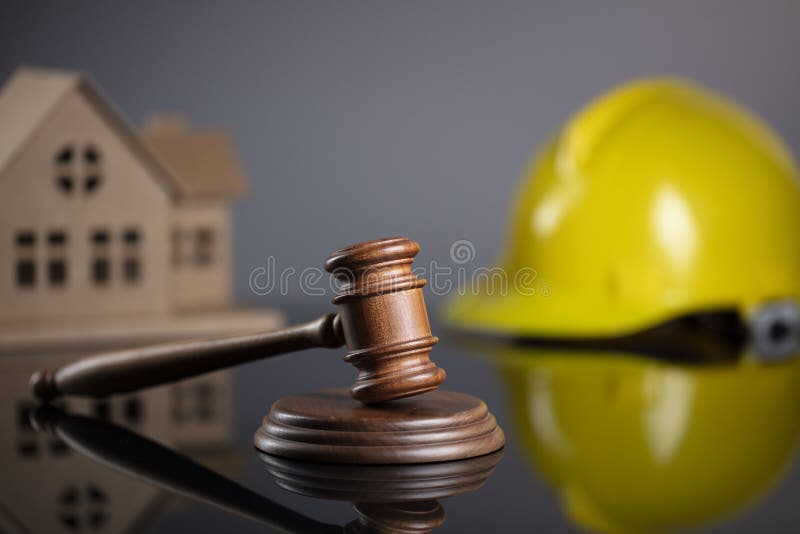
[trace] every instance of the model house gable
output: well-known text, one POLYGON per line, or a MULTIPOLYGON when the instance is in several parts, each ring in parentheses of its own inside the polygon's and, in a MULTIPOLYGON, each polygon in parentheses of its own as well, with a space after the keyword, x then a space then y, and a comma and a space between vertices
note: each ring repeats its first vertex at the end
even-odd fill
MULTIPOLYGON (((0 137, 0 183, 3 179, 5 170, 28 144, 35 133, 45 126, 46 121, 71 94, 77 94, 88 103, 94 113, 102 117, 131 153, 138 160, 169 194, 177 194, 177 189, 173 180, 143 145, 133 129, 111 102, 94 83, 77 72, 30 67, 20 67, 13 72, 0 91, 0 137)), ((66 163, 70 161, 68 153, 59 154, 61 162, 66 163)), ((95 161, 91 149, 86 154, 90 161, 95 161)))

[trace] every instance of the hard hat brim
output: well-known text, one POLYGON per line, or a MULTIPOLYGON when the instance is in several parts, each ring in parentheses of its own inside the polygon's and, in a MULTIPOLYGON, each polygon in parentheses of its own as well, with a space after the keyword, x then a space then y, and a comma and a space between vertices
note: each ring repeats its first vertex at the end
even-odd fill
MULTIPOLYGON (((575 298, 554 292, 547 294, 523 295, 516 293, 502 295, 461 295, 446 302, 442 309, 442 318, 447 326, 464 331, 522 338, 531 337, 579 338, 614 337, 632 334, 662 323, 672 318, 697 312, 699 308, 685 303, 665 304, 658 307, 644 305, 636 306, 629 303, 590 302, 583 298, 575 298)), ((745 312, 741 303, 721 302, 704 302, 703 309, 731 309, 745 312)))

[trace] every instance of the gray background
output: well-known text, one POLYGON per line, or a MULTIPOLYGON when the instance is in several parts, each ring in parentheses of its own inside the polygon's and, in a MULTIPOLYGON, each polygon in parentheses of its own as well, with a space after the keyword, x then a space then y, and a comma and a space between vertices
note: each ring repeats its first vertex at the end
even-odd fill
MULTIPOLYGON (((236 206, 237 294, 241 300, 284 308, 292 321, 309 318, 328 307, 323 300, 294 294, 257 297, 247 290, 248 273, 274 255, 279 268, 317 266, 333 248, 377 236, 405 234, 423 243, 422 264, 434 258, 446 264, 452 241, 469 238, 476 246, 475 265, 490 264, 502 245, 507 208, 519 174, 533 149, 589 98, 623 80, 642 75, 669 73, 688 76, 737 98, 770 121, 796 151, 800 146, 800 111, 795 103, 800 90, 800 2, 674 2, 643 6, 635 2, 314 2, 0 2, 0 78, 22 63, 84 70, 97 80, 128 118, 138 124, 152 111, 181 111, 197 125, 222 125, 233 133, 252 181, 252 194, 236 206)), ((510 437, 508 453, 483 491, 446 502, 448 531, 571 531, 559 510, 557 497, 529 470, 517 448, 503 389, 485 360, 464 357, 463 350, 444 344, 433 355, 448 372, 448 388, 480 395, 495 412, 510 437)), ((311 351, 246 367, 237 374, 237 437, 245 448, 268 403, 282 395, 350 383, 354 374, 337 352, 311 351)), ((800 477, 796 468, 777 493, 724 532, 795 531, 799 512, 796 501, 800 477)), ((194 506, 161 518, 154 528, 160 531, 261 531, 257 526, 205 506, 194 506)), ((241 480, 266 495, 323 520, 344 522, 355 515, 344 505, 289 496, 274 486, 251 455, 251 466, 241 480)))
POLYGON ((0 78, 22 63, 80 69, 94 77, 130 120, 138 124, 153 110, 181 111, 198 125, 222 125, 233 133, 252 181, 252 194, 236 207, 238 297, 281 306, 287 299, 277 295, 256 298, 248 292, 247 274, 273 254, 279 266, 317 266, 334 247, 385 235, 407 234, 423 243, 422 261, 447 258, 452 241, 469 238, 477 248, 476 265, 491 264, 502 244, 507 208, 519 174, 534 148, 586 100, 619 82, 637 76, 666 73, 685 75, 733 96, 767 118, 796 150, 800 141, 800 108, 794 104, 800 91, 800 2, 781 1, 649 2, 439 2, 417 1, 375 2, 204 2, 43 2, 0 2, 0 78))

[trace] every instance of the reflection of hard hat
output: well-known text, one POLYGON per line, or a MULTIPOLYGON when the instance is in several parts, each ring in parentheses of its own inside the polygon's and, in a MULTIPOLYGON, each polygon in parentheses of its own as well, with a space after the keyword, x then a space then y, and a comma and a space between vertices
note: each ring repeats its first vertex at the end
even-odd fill
POLYGON ((609 353, 548 353, 517 350, 498 356, 513 415, 512 433, 518 433, 517 444, 531 457, 538 470, 559 490, 567 515, 581 526, 602 532, 650 532, 703 525, 738 512, 772 487, 792 459, 800 430, 800 359, 772 365, 759 365, 746 358, 732 365, 682 367, 609 353))
POLYGON ((800 188, 793 159, 776 135, 758 119, 726 99, 690 83, 673 79, 655 79, 630 83, 602 97, 574 116, 525 173, 511 227, 511 246, 502 264, 509 276, 509 293, 486 287, 477 295, 466 295, 450 303, 446 316, 457 327, 520 335, 554 335, 577 336, 612 335, 633 331, 681 314, 717 307, 734 308, 746 314, 765 300, 800 297, 800 188), (532 270, 536 271, 536 281, 529 283, 532 270))

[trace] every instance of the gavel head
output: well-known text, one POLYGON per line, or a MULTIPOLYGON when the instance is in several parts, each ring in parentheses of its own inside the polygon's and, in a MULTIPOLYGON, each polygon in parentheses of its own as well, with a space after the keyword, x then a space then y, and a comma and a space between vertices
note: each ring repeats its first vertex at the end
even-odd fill
POLYGON ((339 285, 334 303, 340 307, 339 315, 348 353, 345 359, 360 371, 351 392, 355 399, 368 404, 410 396, 435 389, 445 380, 445 372, 429 359, 430 349, 439 341, 431 332, 422 291, 426 281, 412 273, 411 264, 419 249, 418 244, 406 238, 399 237, 368 241, 335 251, 325 263, 326 270, 332 273, 339 285))

